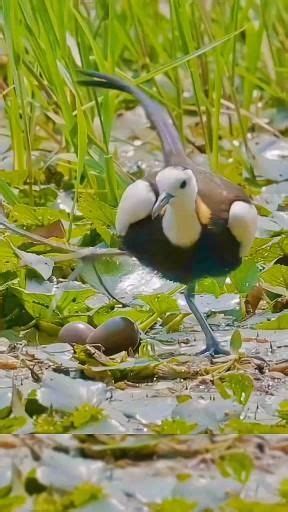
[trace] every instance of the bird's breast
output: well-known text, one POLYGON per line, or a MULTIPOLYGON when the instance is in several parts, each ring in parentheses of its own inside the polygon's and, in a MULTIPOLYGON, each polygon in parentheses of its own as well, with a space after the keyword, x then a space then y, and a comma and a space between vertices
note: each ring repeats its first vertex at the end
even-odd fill
POLYGON ((151 215, 140 221, 130 225, 123 239, 123 248, 135 257, 144 265, 162 274, 165 278, 176 282, 187 283, 200 278, 210 276, 218 276, 225 275, 236 268, 241 264, 240 251, 240 244, 234 237, 228 228, 224 228, 219 231, 214 231, 205 226, 201 228, 201 233, 196 242, 189 247, 180 247, 174 244, 168 239, 163 230, 162 219, 158 218, 152 220, 151 215))
POLYGON ((181 204, 174 204, 173 207, 168 204, 162 217, 162 228, 164 236, 175 246, 183 249, 192 247, 198 240, 201 235, 202 228, 195 210, 195 203, 185 205, 181 204))

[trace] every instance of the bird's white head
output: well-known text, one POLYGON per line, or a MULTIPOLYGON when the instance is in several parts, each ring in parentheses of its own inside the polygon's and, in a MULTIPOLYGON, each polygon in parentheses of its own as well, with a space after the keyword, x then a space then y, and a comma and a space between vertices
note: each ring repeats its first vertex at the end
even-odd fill
POLYGON ((152 219, 163 213, 162 224, 164 233, 174 246, 189 247, 199 238, 201 230, 201 226, 196 213, 197 182, 192 170, 179 167, 168 167, 159 172, 156 179, 156 183, 159 191, 159 195, 158 199, 154 205, 152 212, 152 219))
POLYGON ((165 206, 169 204, 172 208, 183 207, 187 204, 194 205, 197 193, 197 183, 192 170, 179 167, 167 167, 158 173, 156 180, 156 182, 159 192, 159 198, 154 206, 152 214, 153 218, 161 213, 165 206))

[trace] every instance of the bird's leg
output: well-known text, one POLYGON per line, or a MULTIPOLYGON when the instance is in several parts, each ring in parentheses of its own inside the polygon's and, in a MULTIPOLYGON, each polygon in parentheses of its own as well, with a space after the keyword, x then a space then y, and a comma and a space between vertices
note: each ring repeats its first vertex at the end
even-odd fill
POLYGON ((185 299, 189 308, 195 317, 199 324, 205 336, 206 342, 206 347, 197 354, 220 355, 228 355, 230 351, 223 349, 214 334, 205 318, 196 305, 194 301, 195 286, 193 284, 188 286, 187 286, 184 292, 185 299))

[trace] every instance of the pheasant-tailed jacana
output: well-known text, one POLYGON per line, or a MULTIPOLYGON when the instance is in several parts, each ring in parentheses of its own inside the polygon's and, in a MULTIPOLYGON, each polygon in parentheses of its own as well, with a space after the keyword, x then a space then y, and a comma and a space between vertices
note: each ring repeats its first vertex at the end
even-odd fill
POLYGON ((157 271, 169 280, 186 284, 185 298, 189 307, 199 323, 205 335, 206 346, 202 353, 219 354, 228 353, 220 345, 204 317, 193 301, 195 280, 209 276, 222 276, 237 268, 241 263, 242 257, 246 255, 253 241, 257 225, 257 211, 242 188, 217 175, 201 169, 187 157, 177 131, 167 110, 137 87, 128 83, 117 77, 91 71, 83 71, 86 78, 78 81, 83 85, 117 90, 132 94, 140 101, 151 124, 156 130, 161 141, 164 157, 164 167, 156 176, 154 180, 147 178, 137 180, 126 189, 120 201, 116 221, 116 228, 122 239, 123 248, 146 266, 157 271))

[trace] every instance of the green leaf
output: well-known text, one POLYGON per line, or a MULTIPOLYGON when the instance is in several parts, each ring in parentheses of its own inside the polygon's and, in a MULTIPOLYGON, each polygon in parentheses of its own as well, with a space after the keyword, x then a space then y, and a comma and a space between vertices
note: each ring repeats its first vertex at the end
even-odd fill
POLYGON ((84 403, 82 405, 74 409, 70 414, 62 411, 50 411, 47 413, 41 414, 34 419, 35 433, 44 434, 58 434, 65 433, 83 426, 91 422, 98 422, 104 419, 106 415, 103 409, 90 405, 92 404, 84 403))
POLYGON ((52 223, 58 220, 62 220, 67 221, 69 218, 68 213, 62 210, 58 210, 46 207, 33 207, 26 205, 18 204, 14 206, 9 215, 9 220, 19 223, 20 225, 32 227, 40 226, 44 226, 52 223))
POLYGON ((0 260, 1 272, 14 271, 18 268, 19 264, 19 260, 15 254, 11 246, 6 240, 0 239, 0 260))
POLYGON ((279 490, 279 494, 284 501, 288 502, 288 478, 283 480, 282 481, 280 484, 279 490))
POLYGON ((101 500, 105 498, 105 493, 102 487, 89 482, 83 482, 75 487, 68 495, 62 498, 62 503, 63 509, 68 510, 73 507, 81 507, 85 505, 94 501, 101 500))
POLYGON ((216 298, 221 296, 225 291, 225 282, 226 278, 206 278, 199 280, 197 283, 197 294, 211 294, 215 296, 216 298))
POLYGON ((52 274, 54 263, 51 258, 47 258, 41 255, 25 252, 15 248, 14 249, 15 252, 20 259, 23 266, 27 266, 35 270, 46 280, 50 278, 52 274))
POLYGON ((216 378, 214 382, 216 387, 222 398, 229 399, 234 398, 241 405, 246 405, 249 400, 254 388, 253 379, 247 374, 238 372, 240 373, 228 373, 220 376, 216 378))
POLYGON ((20 300, 26 310, 33 318, 50 320, 53 318, 57 319, 58 315, 57 312, 53 311, 51 307, 53 296, 51 293, 44 294, 30 292, 21 288, 17 286, 11 286, 10 289, 20 300))
MULTIPOLYGON (((27 170, 14 170, 9 172, 0 170, 0 176, 1 182, 8 184, 12 187, 23 187, 23 183, 24 183, 27 177, 27 170)), ((13 205, 19 202, 17 201, 13 203, 10 203, 7 198, 5 198, 9 204, 13 205)), ((16 198, 17 200, 17 195, 16 198)))
POLYGON ((232 433, 237 434, 235 433, 246 435, 251 435, 256 434, 254 435, 283 434, 288 434, 288 426, 284 425, 276 424, 266 424, 258 422, 246 422, 240 419, 236 418, 231 418, 226 424, 224 429, 225 433, 232 433))
POLYGON ((3 512, 16 512, 24 505, 26 501, 26 497, 24 496, 7 496, 9 497, 0 498, 0 510, 3 512))
POLYGON ((62 434, 66 432, 67 428, 66 424, 63 420, 63 418, 60 418, 53 413, 49 413, 47 414, 42 414, 36 417, 34 421, 34 427, 35 433, 44 434, 62 434))
POLYGON ((259 271, 257 266, 255 262, 249 259, 243 262, 241 266, 236 270, 230 274, 230 278, 237 291, 242 294, 243 293, 247 293, 251 288, 257 284, 259 276, 259 271))
POLYGON ((55 320, 55 321, 64 315, 72 317, 75 314, 86 313, 89 309, 85 302, 89 298, 94 295, 95 291, 77 283, 75 286, 71 283, 65 283, 54 293, 50 290, 46 291, 44 282, 42 287, 39 283, 39 288, 43 287, 43 293, 37 293, 26 290, 17 286, 11 286, 10 289, 21 301, 26 310, 35 318, 42 320, 55 320))
POLYGON ((0 179, 0 193, 8 204, 12 206, 16 205, 18 203, 18 199, 17 196, 9 184, 1 178, 0 179))
POLYGON ((105 243, 110 246, 114 244, 114 240, 115 236, 114 229, 115 222, 116 210, 107 204, 101 201, 96 197, 89 192, 85 192, 80 194, 78 207, 79 209, 86 219, 92 222, 97 231, 105 243))
POLYGON ((75 409, 71 414, 70 418, 69 418, 74 427, 78 428, 92 421, 97 422, 104 419, 105 415, 104 410, 101 408, 93 406, 87 403, 88 404, 83 404, 75 409))
MULTIPOLYGON (((109 319, 119 317, 119 309, 111 310, 111 307, 106 305, 99 308, 93 315, 93 321, 96 325, 100 325, 109 319)), ((144 322, 151 316, 151 312, 142 309, 126 308, 121 308, 121 316, 126 317, 135 322, 144 322)))
POLYGON ((140 295, 139 297, 141 301, 148 305, 160 317, 168 313, 180 312, 180 309, 176 299, 170 295, 166 294, 151 294, 149 295, 140 295))
POLYGON ((191 423, 185 420, 186 419, 177 418, 175 419, 165 419, 161 421, 160 425, 155 425, 151 427, 152 431, 160 435, 188 435, 192 433, 197 427, 197 423, 191 423))
POLYGON ((115 226, 116 209, 101 201, 94 194, 90 192, 84 192, 79 195, 79 209, 85 218, 95 224, 95 227, 99 223, 109 226, 115 226))
POLYGON ((64 495, 56 494, 54 491, 44 492, 35 497, 34 507, 33 512, 64 512, 80 508, 88 504, 105 498, 105 492, 101 486, 88 482, 83 482, 75 487, 72 491, 68 492, 64 495))
POLYGON ((276 264, 261 273, 261 279, 263 282, 262 284, 264 288, 280 295, 287 295, 288 291, 288 267, 283 265, 276 264))
POLYGON ((242 339, 241 331, 239 329, 235 329, 231 337, 230 344, 230 348, 231 352, 235 354, 239 353, 240 349, 241 349, 243 340, 242 339))
POLYGON ((281 401, 278 408, 277 413, 280 418, 288 424, 288 400, 283 400, 285 401, 281 401))
POLYGON ((243 484, 247 483, 254 468, 253 460, 249 454, 242 451, 231 451, 230 453, 224 454, 217 459, 216 464, 218 469, 222 475, 226 478, 232 478, 243 484))
POLYGON ((115 382, 127 380, 132 381, 141 381, 155 378, 157 368, 160 364, 159 360, 143 359, 137 358, 139 359, 129 359, 118 364, 114 363, 108 366, 104 366, 100 367, 98 362, 95 360, 92 366, 87 365, 84 369, 85 375, 91 379, 102 380, 106 378, 111 380, 111 376, 115 382))
POLYGON ((177 497, 173 498, 170 498, 166 499, 159 504, 151 504, 149 508, 150 512, 192 512, 197 508, 197 504, 186 499, 184 498, 177 497))
POLYGON ((58 497, 50 492, 45 492, 35 497, 34 506, 33 512, 64 512, 63 509, 60 499, 60 497, 58 497))
POLYGON ((14 416, 16 417, 11 417, 3 419, 0 419, 0 434, 11 434, 18 431, 19 430, 25 425, 27 420, 24 416, 14 416))
POLYGON ((287 329, 288 327, 288 313, 279 314, 276 318, 257 323, 254 327, 257 329, 270 330, 278 330, 287 329))
POLYGON ((287 512, 287 504, 276 503, 270 502, 272 503, 266 503, 255 501, 248 501, 243 499, 239 497, 231 497, 220 509, 221 512, 287 512))
POLYGON ((249 254, 249 259, 251 259, 257 263, 264 265, 271 263, 284 254, 287 248, 287 235, 281 235, 283 236, 272 238, 258 238, 254 241, 253 246, 249 254))
POLYGON ((223 38, 213 42, 187 55, 182 56, 172 61, 160 66, 156 69, 152 70, 150 73, 146 73, 144 77, 139 79, 135 83, 137 84, 145 82, 156 76, 172 69, 176 67, 213 49, 224 43, 230 39, 234 37, 241 32, 245 28, 242 28, 234 32, 223 37, 223 38))
POLYGON ((269 263, 271 263, 284 254, 287 247, 287 235, 283 235, 275 238, 257 238, 254 242, 251 250, 249 254, 249 258, 262 265, 266 265, 269 263))

